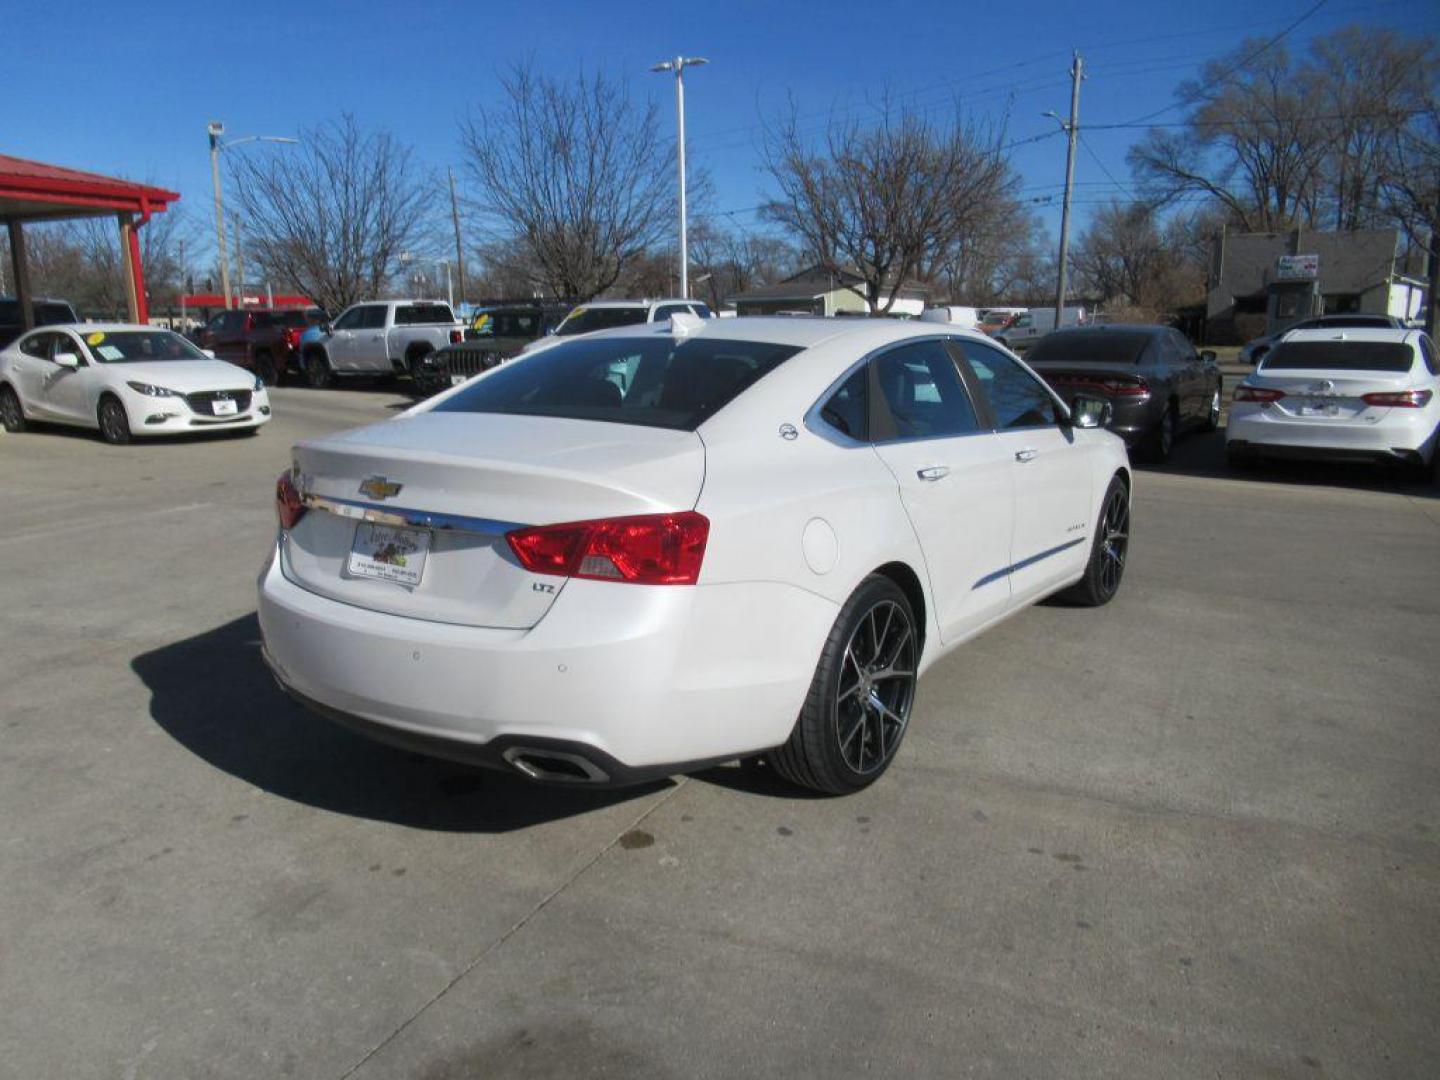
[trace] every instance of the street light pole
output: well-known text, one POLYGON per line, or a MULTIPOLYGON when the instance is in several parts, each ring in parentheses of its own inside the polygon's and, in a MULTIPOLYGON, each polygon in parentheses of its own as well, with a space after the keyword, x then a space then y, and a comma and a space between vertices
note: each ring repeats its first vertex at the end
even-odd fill
POLYGON ((677 153, 679 188, 679 260, 680 296, 689 299, 686 176, 684 90, 683 71, 686 66, 699 66, 709 63, 706 58, 677 56, 673 59, 654 65, 650 70, 654 72, 674 71, 676 82, 677 123, 677 153))
MULTIPOLYGON (((228 310, 232 305, 232 294, 230 282, 222 193, 219 165, 219 150, 255 141, 261 141, 285 144, 296 144, 300 140, 287 137, 253 135, 222 142, 225 127, 222 122, 212 121, 207 124, 211 162, 216 226, 224 303, 228 310)), ((243 280, 240 284, 243 291, 243 280)))
POLYGON ((1067 137, 1066 175, 1062 206, 1057 289, 1054 319, 1054 330, 1063 327, 1063 311, 1066 295, 1069 227, 1074 178, 1074 163, 1078 133, 1078 118, 1080 87, 1082 76, 1082 60, 1077 51, 1073 56, 1071 72, 1072 82, 1072 96, 1068 125, 1052 112, 1046 114, 1057 120, 1067 137))
POLYGON ((219 163, 220 138, 225 129, 222 122, 211 121, 207 127, 209 140, 214 198, 214 205, 224 305, 227 310, 231 307, 231 296, 226 237, 219 163))

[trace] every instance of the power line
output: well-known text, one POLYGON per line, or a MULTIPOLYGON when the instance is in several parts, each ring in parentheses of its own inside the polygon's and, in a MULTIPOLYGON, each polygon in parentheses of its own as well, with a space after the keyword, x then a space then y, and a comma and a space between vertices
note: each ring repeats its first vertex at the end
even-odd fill
POLYGON ((1116 179, 1104 162, 1085 139, 1083 133, 1079 137, 1080 143, 1110 181, 1127 195, 1134 195, 1127 186, 1116 179))

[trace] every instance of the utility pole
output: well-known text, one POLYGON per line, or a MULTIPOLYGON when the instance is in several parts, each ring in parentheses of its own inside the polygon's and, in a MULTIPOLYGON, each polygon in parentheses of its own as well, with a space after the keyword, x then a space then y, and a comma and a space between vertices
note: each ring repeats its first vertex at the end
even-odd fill
POLYGON ((214 205, 224 306, 227 310, 231 307, 231 295, 226 237, 219 165, 220 137, 225 133, 224 123, 212 121, 206 126, 209 138, 210 156, 214 196, 214 205))
POLYGON ((448 171, 450 195, 452 206, 452 219, 454 228, 456 252, 456 268, 459 286, 459 290, 462 306, 465 302, 466 294, 465 273, 456 187, 452 167, 448 171))
POLYGON ((182 236, 178 242, 179 256, 179 271, 180 277, 179 288, 181 330, 182 334, 188 326, 186 307, 187 277, 186 261, 185 240, 182 236))
POLYGON ((679 186, 679 262, 680 296, 689 299, 685 142, 684 92, 683 71, 686 66, 696 66, 708 64, 706 58, 677 56, 673 59, 654 65, 650 70, 654 72, 674 71, 676 81, 677 123, 677 151, 679 186))
POLYGON ((1071 68, 1072 90, 1069 123, 1060 123, 1067 136, 1066 176, 1062 207, 1057 292, 1055 306, 1054 330, 1063 326, 1063 312, 1066 296, 1069 225, 1074 179, 1074 164, 1078 132, 1079 99, 1082 76, 1082 59, 1076 51, 1071 68))

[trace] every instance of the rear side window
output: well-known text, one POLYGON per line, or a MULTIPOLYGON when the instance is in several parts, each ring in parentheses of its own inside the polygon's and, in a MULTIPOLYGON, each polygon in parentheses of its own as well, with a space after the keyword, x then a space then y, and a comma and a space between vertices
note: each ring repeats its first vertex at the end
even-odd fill
POLYGON ((1050 425, 1056 422, 1056 409, 1054 400, 1042 384, 1008 356, 993 348, 968 340, 959 343, 991 406, 997 430, 1050 425))
POLYGON ((448 324, 455 322, 454 314, 446 304, 408 304, 397 306, 395 316, 395 326, 406 326, 448 324))
POLYGON ((1421 334, 1418 339, 1421 355, 1430 374, 1440 374, 1440 359, 1438 359, 1434 345, 1428 335, 1421 334))
POLYGON ((894 424, 894 437, 901 439, 964 435, 981 430, 974 409, 950 354, 940 341, 925 341, 890 350, 874 360, 877 383, 894 424))
POLYGON ((1289 341, 1280 343, 1264 356, 1259 371, 1295 369, 1383 371, 1401 373, 1411 370, 1414 357, 1411 346, 1406 342, 1329 340, 1325 341, 1289 341))
POLYGON ((868 441, 869 435, 868 426, 869 398, 868 393, 869 375, 868 366, 862 365, 835 391, 822 407, 820 413, 821 419, 840 433, 858 441, 868 441))
POLYGON ((33 305, 37 325, 50 325, 77 322, 76 317, 69 305, 51 302, 38 302, 33 305))
POLYGON ((619 423, 692 431, 800 349, 796 346, 753 342, 677 339, 666 336, 639 338, 590 339, 560 344, 505 366, 437 405, 434 411, 526 415, 619 423))

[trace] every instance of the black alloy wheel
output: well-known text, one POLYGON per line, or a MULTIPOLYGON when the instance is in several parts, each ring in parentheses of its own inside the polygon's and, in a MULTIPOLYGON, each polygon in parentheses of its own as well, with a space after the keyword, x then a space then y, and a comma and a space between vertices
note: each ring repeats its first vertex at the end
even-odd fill
POLYGON ((6 432, 15 434, 22 433, 26 430, 27 425, 22 405, 18 397, 11 387, 0 387, 0 423, 6 432))
POLYGON ((1122 479, 1117 475, 1111 481, 1102 504, 1084 577, 1062 594, 1062 598, 1083 606, 1098 607, 1110 602, 1118 592, 1124 575, 1128 554, 1130 523, 1130 506, 1129 491, 1122 479))
POLYGON ((764 756, 777 773, 797 785, 830 794, 847 794, 869 785, 889 767, 905 734, 916 696, 920 640, 913 612, 905 593, 888 577, 873 575, 867 578, 845 604, 828 638, 804 706, 787 743, 764 756))
POLYGON ((107 395, 101 399, 98 408, 98 423, 101 436, 104 441, 112 445, 124 445, 131 442, 131 430, 127 414, 121 402, 113 396, 107 395))

